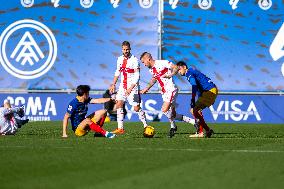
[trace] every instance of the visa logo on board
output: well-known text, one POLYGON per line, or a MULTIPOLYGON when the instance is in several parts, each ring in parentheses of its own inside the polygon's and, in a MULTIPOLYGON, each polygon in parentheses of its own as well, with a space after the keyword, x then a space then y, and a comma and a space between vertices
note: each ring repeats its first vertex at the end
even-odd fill
POLYGON ((248 120, 249 117, 256 117, 254 118, 258 121, 262 121, 261 120, 260 114, 259 114, 255 104, 253 101, 250 101, 249 105, 248 106, 244 106, 243 102, 239 100, 235 100, 233 101, 220 101, 216 109, 212 106, 210 106, 210 110, 215 121, 217 120, 219 116, 224 116, 225 121, 226 120, 231 120, 229 119, 236 121, 244 121, 248 120))

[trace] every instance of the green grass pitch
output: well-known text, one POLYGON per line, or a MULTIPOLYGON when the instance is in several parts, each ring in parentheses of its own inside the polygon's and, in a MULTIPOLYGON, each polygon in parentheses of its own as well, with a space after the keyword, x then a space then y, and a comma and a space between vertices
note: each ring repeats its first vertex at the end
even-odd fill
MULTIPOLYGON (((61 122, 31 122, 26 125, 14 136, 0 136, 0 189, 13 188, 29 189, 34 188, 65 188, 69 189, 100 188, 122 189, 129 188, 144 188, 184 188, 188 189, 193 188, 237 188, 283 188, 284 184, 284 125, 252 124, 210 124, 216 133, 209 139, 191 139, 187 136, 194 131, 193 127, 182 123, 178 123, 178 133, 171 139, 167 137, 168 123, 153 122, 149 125, 155 126, 156 134, 152 139, 143 138, 142 131, 142 123, 125 123, 126 134, 113 139, 108 139, 101 137, 94 137, 92 133, 80 138, 75 137, 69 128, 69 138, 61 139, 61 122)), ((116 122, 111 122, 103 127, 110 131, 116 127, 116 122)))

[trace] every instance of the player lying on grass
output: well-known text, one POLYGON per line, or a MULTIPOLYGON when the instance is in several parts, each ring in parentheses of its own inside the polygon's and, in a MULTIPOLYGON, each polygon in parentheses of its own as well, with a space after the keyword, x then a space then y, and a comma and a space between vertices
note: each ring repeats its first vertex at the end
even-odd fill
POLYGON ((8 100, 5 100, 4 103, 3 107, 0 107, 0 135, 12 135, 16 134, 17 130, 23 126, 24 124, 28 123, 29 119, 23 119, 24 115, 25 115, 24 108, 25 107, 14 107, 12 108, 8 100))
POLYGON ((182 121, 193 124, 194 125, 195 124, 195 120, 180 114, 177 114, 175 110, 175 102, 178 92, 178 90, 172 78, 173 75, 177 73, 178 69, 176 65, 173 64, 167 60, 154 60, 149 52, 145 52, 141 55, 140 59, 145 66, 149 68, 150 73, 152 74, 152 78, 147 87, 140 91, 143 94, 147 93, 152 86, 158 81, 160 88, 163 100, 162 111, 167 118, 169 119, 171 126, 170 130, 168 135, 170 138, 174 136, 175 132, 177 131, 177 127, 174 120, 176 119, 182 121))
POLYGON ((104 103, 113 99, 109 98, 105 98, 93 99, 89 97, 90 86, 86 85, 79 85, 76 90, 77 94, 76 98, 73 99, 69 104, 63 120, 63 130, 62 137, 64 138, 68 137, 67 134, 68 119, 70 118, 72 127, 72 129, 75 133, 76 136, 83 136, 85 135, 91 130, 95 132, 100 133, 104 136, 108 138, 114 138, 115 134, 112 133, 104 130, 102 127, 103 126, 106 115, 106 110, 102 109, 97 111, 86 117, 85 117, 87 113, 88 109, 88 104, 91 103, 91 104, 104 103))
POLYGON ((180 61, 176 64, 178 67, 178 71, 181 76, 185 76, 189 82, 192 86, 191 112, 192 112, 195 118, 199 120, 201 129, 194 135, 191 135, 191 137, 203 137, 203 133, 202 129, 203 127, 206 131, 206 137, 210 137, 214 133, 212 129, 209 128, 204 119, 202 114, 202 110, 213 105, 218 94, 218 90, 215 84, 206 75, 195 69, 191 67, 188 67, 186 63, 182 61, 180 61), (199 93, 198 98, 196 102, 195 99, 197 93, 199 93))

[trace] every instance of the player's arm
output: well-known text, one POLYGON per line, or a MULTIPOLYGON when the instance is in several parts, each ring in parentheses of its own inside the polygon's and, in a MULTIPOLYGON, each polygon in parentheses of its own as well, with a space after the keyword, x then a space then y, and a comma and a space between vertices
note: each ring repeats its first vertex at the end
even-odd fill
POLYGON ((91 99, 90 103, 93 104, 101 104, 107 102, 108 102, 113 99, 111 98, 95 98, 97 99, 94 98, 92 99, 91 99))
POLYGON ((110 92, 113 93, 115 92, 115 87, 117 82, 120 75, 120 65, 118 61, 117 62, 117 66, 114 76, 113 81, 110 87, 109 88, 110 92))
POLYGON ((168 75, 169 78, 177 74, 179 69, 178 70, 178 66, 172 63, 171 62, 170 68, 172 71, 170 75, 168 75))
POLYGON ((171 71, 171 73, 166 75, 161 76, 164 78, 170 78, 177 74, 179 69, 178 70, 178 66, 170 62, 169 61, 167 66, 171 71))
POLYGON ((146 94, 150 89, 156 82, 157 80, 153 77, 148 84, 147 87, 140 91, 141 94, 146 94))
POLYGON ((66 112, 64 117, 63 120, 62 132, 62 136, 63 138, 67 138, 68 137, 67 133, 68 119, 70 118, 70 114, 67 112, 66 112))
POLYGON ((126 93, 129 95, 133 89, 133 88, 139 84, 140 74, 140 68, 139 67, 135 69, 134 69, 133 84, 127 89, 126 93))
POLYGON ((195 100, 196 94, 198 90, 198 89, 195 78, 193 78, 193 77, 189 79, 189 81, 192 86, 192 93, 191 104, 191 108, 194 108, 195 104, 195 100))
POLYGON ((119 76, 114 76, 113 82, 112 83, 109 89, 111 93, 114 93, 115 91, 115 87, 118 80, 119 76))

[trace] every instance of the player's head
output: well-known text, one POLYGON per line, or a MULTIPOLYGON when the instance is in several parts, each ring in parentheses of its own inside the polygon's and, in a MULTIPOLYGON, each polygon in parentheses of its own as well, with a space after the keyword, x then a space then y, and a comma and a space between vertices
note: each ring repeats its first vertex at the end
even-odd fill
POLYGON ((146 66, 149 68, 153 67, 152 66, 151 63, 153 59, 151 54, 147 52, 143 52, 140 57, 141 62, 146 66))
POLYGON ((187 64, 183 61, 179 61, 176 65, 178 66, 179 70, 180 71, 178 71, 180 75, 184 76, 188 68, 187 64))
POLYGON ((131 47, 129 42, 127 41, 123 41, 122 46, 122 52, 124 57, 129 57, 130 55, 131 47))
POLYGON ((90 86, 88 85, 79 85, 78 87, 77 85, 76 92, 79 97, 83 97, 84 99, 85 100, 89 98, 89 96, 90 86))

